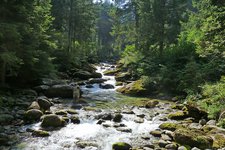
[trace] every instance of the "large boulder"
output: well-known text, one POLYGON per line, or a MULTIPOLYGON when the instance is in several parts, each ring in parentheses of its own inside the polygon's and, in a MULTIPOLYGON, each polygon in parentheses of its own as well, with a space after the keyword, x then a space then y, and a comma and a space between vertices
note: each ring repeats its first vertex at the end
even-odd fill
POLYGON ((109 84, 100 84, 99 87, 103 89, 114 89, 115 87, 113 85, 109 84))
POLYGON ((182 128, 178 128, 174 133, 174 139, 177 143, 185 145, 188 145, 192 147, 197 147, 201 149, 203 149, 212 148, 213 144, 213 139, 209 136, 207 135, 203 132, 199 130, 194 129, 182 128))
POLYGON ((65 121, 58 116, 54 114, 51 114, 43 116, 43 119, 41 125, 43 127, 61 127, 65 125, 65 121))
POLYGON ((146 109, 147 108, 152 108, 156 107, 159 103, 159 101, 155 100, 151 100, 149 101, 145 104, 146 109))
POLYGON ((39 97, 38 99, 37 97, 37 101, 41 109, 45 111, 45 110, 49 110, 52 104, 51 103, 47 98, 43 97, 39 97))
POLYGON ((196 105, 197 104, 188 103, 186 106, 188 113, 189 116, 195 118, 196 120, 205 119, 207 120, 208 118, 208 114, 206 110, 204 110, 196 105))
POLYGON ((129 150, 133 147, 127 143, 123 142, 116 142, 118 143, 114 143, 112 146, 112 150, 129 150))
POLYGON ((174 120, 182 120, 188 117, 188 112, 184 111, 176 111, 178 112, 170 113, 168 116, 168 118, 174 120))
POLYGON ((30 109, 32 110, 28 110, 25 114, 25 118, 24 119, 29 122, 35 121, 39 121, 41 117, 43 114, 43 112, 37 109, 30 109))
POLYGON ((144 87, 143 82, 142 80, 139 80, 135 81, 122 87, 117 89, 117 91, 124 94, 133 95, 140 96, 147 95, 148 93, 146 88, 144 87))
POLYGON ((46 96, 49 97, 54 97, 69 98, 73 98, 74 89, 75 91, 79 90, 80 93, 80 89, 76 86, 73 86, 65 84, 66 85, 55 85, 49 88, 45 93, 46 96))
POLYGON ((124 72, 122 73, 118 73, 115 77, 116 81, 120 81, 125 82, 129 80, 130 80, 131 76, 132 75, 128 72, 124 72))

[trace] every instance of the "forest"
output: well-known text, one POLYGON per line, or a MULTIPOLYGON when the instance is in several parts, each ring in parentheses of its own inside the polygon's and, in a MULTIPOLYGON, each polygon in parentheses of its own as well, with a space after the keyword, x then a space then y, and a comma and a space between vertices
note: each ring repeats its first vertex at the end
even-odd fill
MULTIPOLYGON (((171 112, 160 126, 160 130, 151 131, 151 135, 158 137, 165 137, 161 130, 169 130, 174 132, 172 144, 163 139, 155 139, 160 141, 150 149, 162 148, 184 150, 179 147, 187 149, 219 149, 225 147, 225 10, 225 0, 219 0, 98 0, 0 0, 0 7, 0 126, 0 145, 16 149, 37 149, 41 147, 30 147, 32 143, 20 144, 22 135, 15 139, 9 132, 17 133, 20 128, 32 123, 41 121, 44 125, 45 115, 53 114, 49 106, 60 108, 57 104, 68 99, 79 99, 79 104, 72 104, 81 107, 87 113, 93 109, 111 110, 124 107, 128 105, 139 107, 143 105, 148 109, 155 109, 165 105, 165 112, 175 108, 176 113, 171 112), (106 95, 98 93, 97 97, 87 89, 96 88, 97 83, 106 95), (166 123, 166 119, 179 120, 181 124, 166 123), (40 115, 29 116, 29 110, 37 110, 40 115), (189 123, 195 124, 194 129, 184 128, 189 123), (111 78, 115 79, 115 85, 107 84, 111 78), (16 126, 14 131, 8 130, 7 126, 16 126), (189 137, 181 134, 187 132, 194 133, 189 137), (116 89, 111 93, 107 93, 107 89, 116 89), (116 103, 110 102, 120 96, 116 103), (96 108, 91 108, 90 103, 94 103, 96 108), (166 101, 172 102, 167 108, 166 101), (93 94, 89 97, 85 90, 93 94), (41 102, 48 100, 47 106, 41 102), (198 137, 189 141, 190 137, 198 137), (103 97, 108 98, 106 103, 103 97), (213 120, 214 124, 207 123, 213 120)), ((109 148, 103 144, 98 145, 100 149, 107 150, 111 149, 116 150, 133 150, 145 149, 137 144, 135 149, 129 140, 113 141, 109 148)), ((85 141, 78 141, 82 146, 74 148, 79 150, 90 146, 96 148, 95 144, 85 141)), ((47 130, 31 131, 33 136, 49 136, 47 130)), ((125 116, 114 112, 110 119, 114 121, 125 116)), ((64 113, 61 109, 58 113, 53 111, 56 115, 67 114, 77 114, 71 110, 64 113)), ((75 117, 67 119, 74 123, 83 122, 75 117)), ((61 149, 58 147, 49 147, 45 149, 61 149)), ((100 117, 99 121, 108 120, 100 117)))

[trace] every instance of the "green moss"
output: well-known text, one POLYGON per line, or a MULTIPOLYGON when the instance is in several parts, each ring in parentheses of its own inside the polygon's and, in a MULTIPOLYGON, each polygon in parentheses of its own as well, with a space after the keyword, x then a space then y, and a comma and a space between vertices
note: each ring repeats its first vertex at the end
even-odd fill
POLYGON ((39 130, 35 130, 32 134, 33 136, 40 137, 47 137, 51 135, 46 131, 40 130, 39 130))
POLYGON ((188 117, 188 112, 184 111, 177 111, 177 112, 169 114, 168 117, 169 119, 178 120, 182 120, 188 117))
POLYGON ((114 75, 122 70, 120 69, 116 69, 112 70, 107 70, 102 73, 105 75, 114 75))
POLYGON ((132 148, 129 144, 122 142, 116 142, 118 143, 114 143, 112 146, 112 150, 130 150, 130 148, 132 148))
POLYGON ((179 143, 181 144, 185 144, 190 146, 193 147, 197 147, 201 149, 213 148, 212 147, 213 143, 213 139, 209 136, 207 135, 203 132, 199 130, 193 129, 180 128, 178 129, 173 133, 175 133, 174 140, 179 143))
POLYGON ((221 134, 217 134, 214 136, 213 147, 215 149, 224 148, 225 146, 225 135, 221 134))
POLYGON ((166 122, 168 123, 164 123, 159 126, 160 129, 167 130, 174 131, 179 128, 182 128, 182 125, 174 123, 172 123, 166 122))
POLYGON ((225 128, 225 118, 221 120, 220 120, 218 124, 218 126, 223 127, 221 128, 225 128))

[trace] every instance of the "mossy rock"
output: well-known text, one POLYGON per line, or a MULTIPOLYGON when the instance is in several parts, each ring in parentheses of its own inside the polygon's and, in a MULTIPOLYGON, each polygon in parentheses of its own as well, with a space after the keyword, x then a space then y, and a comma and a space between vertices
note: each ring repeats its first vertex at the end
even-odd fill
POLYGON ((70 118, 72 123, 77 124, 81 123, 80 122, 80 120, 78 116, 71 116, 71 118, 70 118))
POLYGON ((60 111, 56 111, 55 114, 60 115, 66 116, 67 114, 68 113, 64 110, 58 110, 60 111))
POLYGON ((172 109, 176 109, 181 110, 185 107, 184 106, 183 104, 175 104, 171 106, 172 109))
POLYGON ((69 114, 77 114, 79 113, 75 110, 73 109, 69 109, 65 111, 69 114))
POLYGON ((130 80, 131 76, 132 75, 128 72, 124 72, 116 74, 115 79, 117 80, 115 81, 120 81, 125 82, 129 80, 130 80))
POLYGON ((196 120, 205 119, 207 120, 208 119, 208 115, 207 111, 203 109, 198 106, 196 105, 198 104, 192 103, 188 103, 186 106, 188 113, 189 116, 195 118, 196 120))
POLYGON ((147 93, 147 89, 144 87, 143 82, 142 80, 138 80, 136 81, 135 81, 122 87, 117 89, 117 91, 124 94, 132 95, 141 96, 149 94, 147 93))
POLYGON ((111 70, 107 70, 102 73, 105 75, 112 76, 120 72, 122 70, 120 69, 115 69, 111 70))
POLYGON ((182 120, 188 117, 188 112, 184 111, 177 111, 177 112, 169 114, 168 117, 169 119, 176 120, 182 120))
POLYGON ((159 127, 160 129, 165 130, 174 131, 179 128, 182 128, 182 125, 180 124, 173 123, 167 122, 166 123, 162 123, 159 127))
POLYGON ((149 101, 148 101, 145 106, 147 108, 152 108, 156 107, 159 103, 159 101, 153 100, 149 101))
POLYGON ((225 118, 223 119, 221 119, 218 124, 218 126, 219 126, 225 129, 225 118))
POLYGON ((42 130, 36 130, 34 131, 33 131, 32 135, 38 137, 47 137, 51 135, 46 131, 42 130))
POLYGON ((201 149, 205 149, 212 148, 213 144, 213 139, 209 136, 207 135, 203 132, 199 130, 193 129, 179 128, 174 133, 174 139, 177 143, 185 145, 188 145, 192 147, 197 147, 201 149))
POLYGON ((45 115, 43 118, 41 125, 43 127, 61 127, 65 125, 65 121, 58 116, 53 114, 48 114, 50 115, 45 115))
POLYGON ((159 130, 156 130, 152 131, 149 133, 155 137, 161 137, 162 133, 163 132, 159 130))
POLYGON ((25 120, 30 122, 35 121, 39 121, 41 117, 43 114, 43 112, 37 109, 30 109, 32 110, 28 110, 25 114, 24 120, 25 118, 25 120))
POLYGON ((225 135, 223 134, 216 134, 212 136, 213 140, 213 148, 216 149, 225 148, 225 135))
POLYGON ((127 143, 121 142, 117 142, 119 143, 114 143, 112 146, 112 150, 130 150, 132 148, 131 145, 130 145, 127 143))

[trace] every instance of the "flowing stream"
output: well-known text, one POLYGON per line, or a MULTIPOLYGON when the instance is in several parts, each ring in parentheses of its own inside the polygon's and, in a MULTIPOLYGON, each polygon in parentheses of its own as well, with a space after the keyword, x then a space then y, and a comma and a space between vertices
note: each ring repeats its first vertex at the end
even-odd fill
MULTIPOLYGON (((154 141, 149 139, 155 139, 148 133, 151 131, 156 129, 162 121, 159 120, 167 113, 165 111, 169 104, 165 103, 159 108, 153 109, 149 109, 136 107, 130 108, 135 114, 122 113, 123 117, 120 125, 125 125, 127 129, 131 130, 133 132, 124 132, 118 131, 116 127, 112 127, 117 124, 112 121, 105 121, 105 126, 97 124, 98 120, 95 116, 104 113, 110 113, 114 114, 117 110, 105 109, 98 111, 87 111, 83 109, 77 110, 81 123, 79 124, 68 123, 65 127, 53 131, 49 131, 50 135, 49 137, 39 137, 25 136, 21 142, 13 149, 36 150, 102 150, 112 150, 112 144, 116 142, 126 142, 136 146, 140 146, 148 144, 154 141), (139 114, 145 114, 144 123, 136 123, 135 120, 139 114), (150 138, 145 139, 146 135, 150 138)), ((100 89, 98 84, 94 84, 92 88, 87 88, 84 86, 81 87, 82 91, 84 92, 83 97, 92 101, 119 101, 122 97, 114 90, 118 87, 115 86, 116 81, 114 76, 104 76, 102 77, 108 80, 105 83, 114 85, 115 87, 115 89, 107 89, 100 89)), ((70 108, 72 104, 71 100, 65 100, 64 103, 59 104, 55 104, 51 109, 53 112, 57 110, 66 109, 70 108)), ((40 123, 30 125, 22 127, 24 131, 28 128, 41 129, 40 123)), ((97 67, 97 72, 103 73, 105 70, 110 68, 112 66, 104 64, 104 68, 100 66, 97 67)), ((89 105, 95 105, 92 103, 89 105)))

